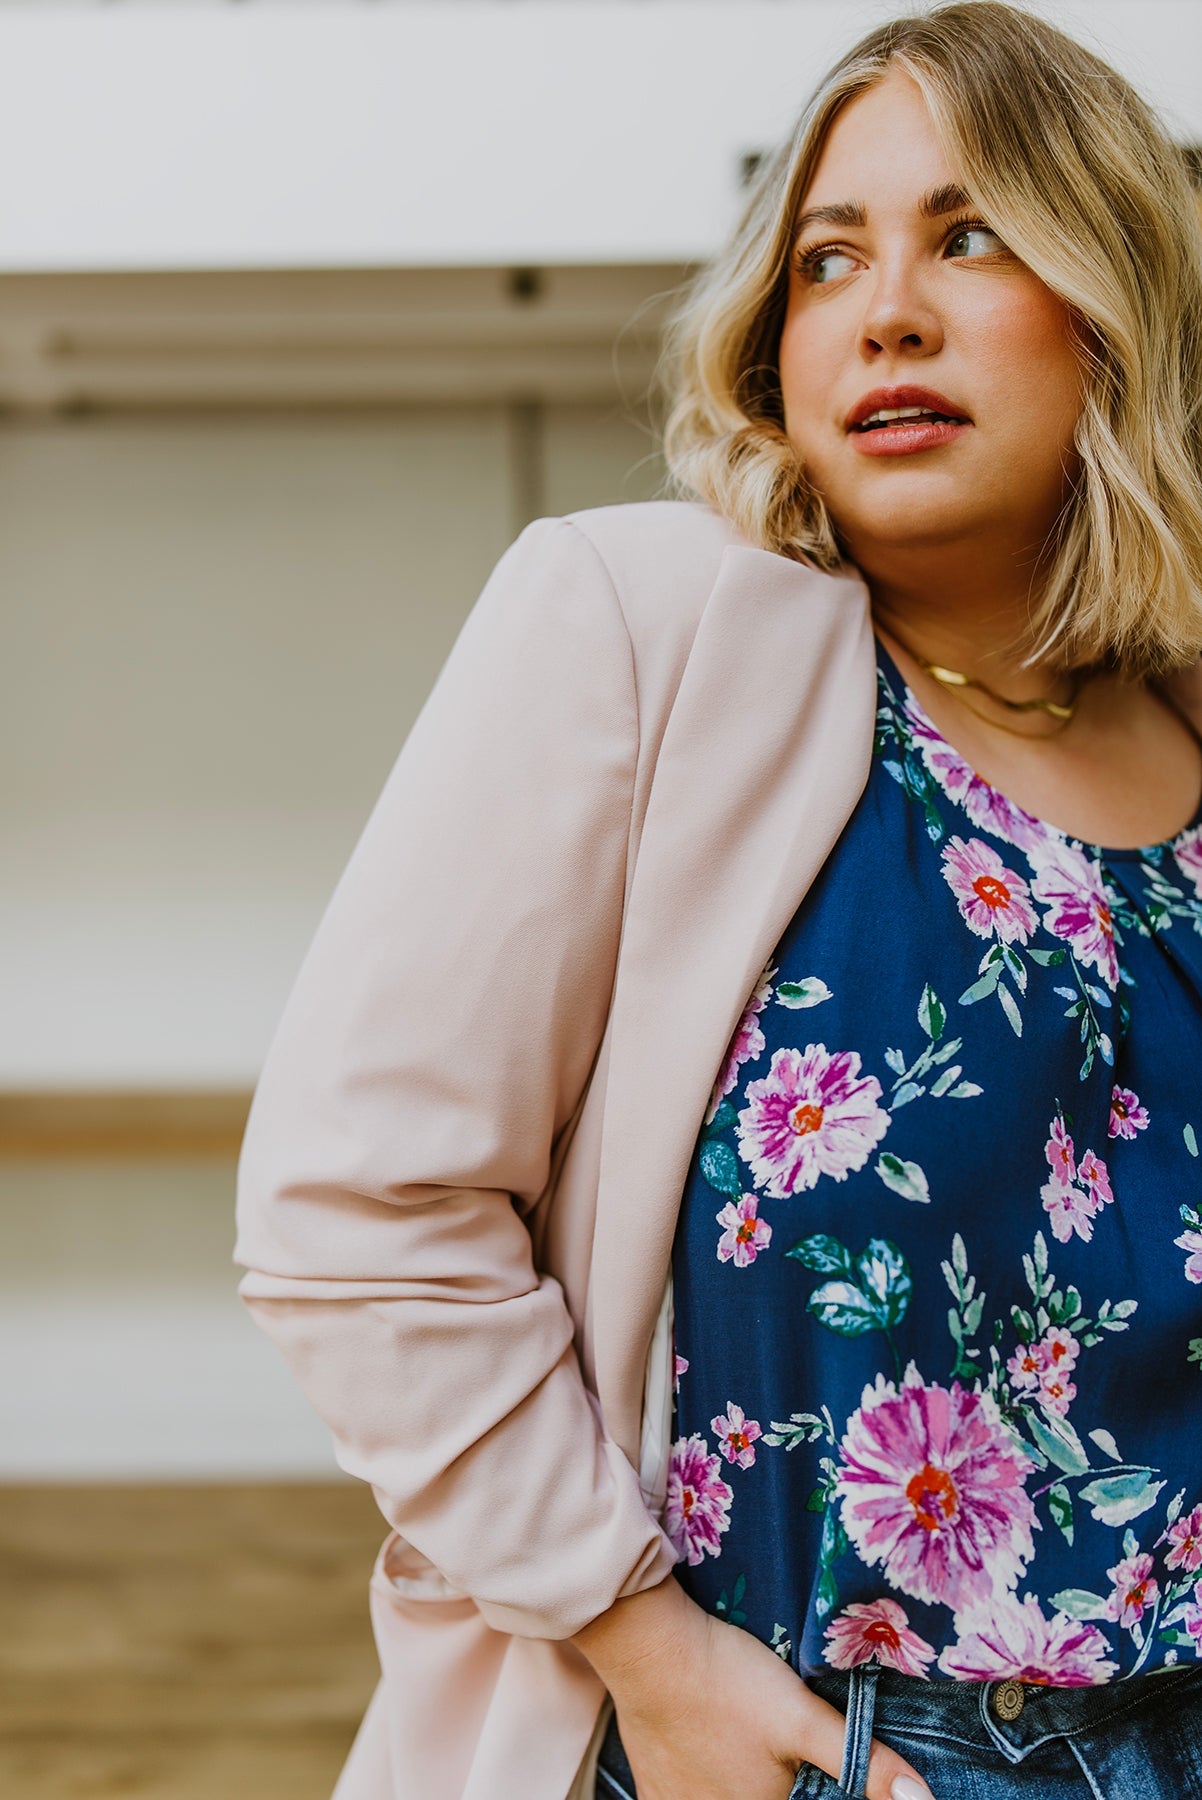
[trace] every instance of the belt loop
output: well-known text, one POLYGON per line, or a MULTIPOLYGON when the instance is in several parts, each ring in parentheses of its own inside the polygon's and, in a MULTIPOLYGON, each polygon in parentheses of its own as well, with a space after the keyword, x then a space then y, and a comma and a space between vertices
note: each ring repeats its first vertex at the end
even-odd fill
POLYGON ((881 1666, 874 1660, 854 1666, 850 1673, 842 1767, 839 1779, 841 1788, 856 1800, 862 1800, 865 1795, 874 1719, 876 1687, 881 1666))

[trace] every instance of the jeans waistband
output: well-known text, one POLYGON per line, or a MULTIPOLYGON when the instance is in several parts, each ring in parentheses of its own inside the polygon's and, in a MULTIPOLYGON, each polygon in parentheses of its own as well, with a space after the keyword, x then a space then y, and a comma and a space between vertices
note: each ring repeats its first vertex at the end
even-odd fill
MULTIPOLYGON (((1182 1692, 1202 1684, 1202 1663, 1193 1663, 1101 1685, 1069 1688, 1017 1682, 924 1681, 881 1668, 875 1686, 874 1707, 875 1729, 945 1739, 981 1749, 992 1748, 1014 1763, 1051 1737, 1096 1731, 1165 1691, 1182 1692)), ((825 1672, 806 1678, 815 1693, 847 1714, 852 1680, 847 1672, 825 1672)))

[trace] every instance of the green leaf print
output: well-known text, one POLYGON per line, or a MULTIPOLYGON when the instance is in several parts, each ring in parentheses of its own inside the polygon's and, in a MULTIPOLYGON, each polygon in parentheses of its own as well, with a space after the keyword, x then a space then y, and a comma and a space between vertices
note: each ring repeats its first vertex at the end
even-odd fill
POLYGON ((1000 966, 995 965, 990 968, 959 997, 959 1005, 971 1005, 993 993, 997 988, 1001 971, 1000 966))
POLYGON ((906 1260, 895 1244, 881 1238, 871 1238, 856 1260, 862 1287, 878 1301, 886 1327, 898 1324, 905 1315, 913 1290, 912 1276, 906 1260))
POLYGON ((1027 1419, 1027 1426, 1037 1446, 1050 1461, 1070 1476, 1078 1476, 1089 1468, 1088 1456, 1075 1429, 1068 1420, 1053 1414, 1042 1415, 1032 1410, 1027 1419))
POLYGON ((777 984, 775 991, 776 1001, 791 1009, 803 1009, 815 1006, 832 997, 832 991, 823 980, 817 977, 808 977, 796 983, 786 982, 777 984))
POLYGON ((724 1588, 715 1603, 715 1611, 717 1615, 724 1618, 732 1625, 745 1626, 747 1614, 742 1609, 741 1604, 746 1592, 747 1583, 745 1574, 741 1574, 736 1578, 730 1598, 724 1588))
POLYGON ((1067 1487, 1062 1483, 1057 1483, 1048 1492, 1049 1509, 1054 1522, 1062 1532, 1068 1544, 1072 1546, 1074 1537, 1072 1497, 1067 1487))
POLYGON ((1087 1590, 1067 1589, 1059 1592, 1051 1597, 1051 1605, 1058 1610, 1079 1621, 1103 1619, 1107 1617, 1107 1600, 1087 1590))
POLYGON ((999 981, 996 988, 997 996, 1002 1006, 1003 1011, 1010 1025, 1016 1036, 1022 1037, 1022 1019, 1017 1003, 1004 982, 999 981))
POLYGON ((889 1152, 883 1152, 875 1167, 875 1171, 888 1188, 910 1201, 926 1203, 930 1200, 929 1184, 924 1172, 917 1163, 904 1160, 889 1152))
POLYGON ((873 1330, 884 1329, 886 1323, 875 1299, 853 1283, 845 1280, 835 1280, 822 1285, 812 1293, 807 1304, 821 1324, 843 1336, 856 1337, 873 1330))
POLYGON ((741 1196, 743 1189, 742 1178, 736 1153, 727 1143, 717 1140, 709 1140, 703 1145, 699 1160, 701 1173, 712 1188, 735 1199, 741 1196))
POLYGON ((834 1238, 819 1233, 794 1245, 785 1255, 821 1273, 837 1272, 838 1278, 821 1283, 810 1295, 806 1307, 821 1325, 845 1337, 858 1337, 879 1329, 886 1335, 899 1381, 903 1372, 891 1329, 904 1318, 914 1288, 908 1262, 896 1245, 882 1238, 872 1238, 855 1257, 834 1238))
POLYGON ((820 1546, 820 1573, 815 1596, 814 1609, 816 1618, 820 1621, 833 1612, 838 1603, 838 1589, 834 1578, 832 1565, 849 1547, 848 1539, 833 1507, 828 1507, 825 1514, 820 1546))
POLYGON ((800 1241, 785 1253, 786 1257, 802 1262, 804 1266, 818 1273, 838 1273, 853 1274, 854 1264, 850 1253, 836 1238, 823 1234, 815 1234, 800 1241))
POLYGON ((737 1118, 737 1112, 735 1106, 728 1098, 724 1098, 720 1103, 713 1118, 706 1129, 707 1135, 715 1136, 721 1132, 735 1125, 737 1118))
POLYGON ((933 1041, 941 1036, 946 1024, 946 1011, 928 982, 924 987, 923 993, 919 1003, 917 1014, 919 1024, 928 1037, 933 1041))
POLYGON ((1153 1480, 1151 1470, 1139 1470, 1103 1476, 1080 1489, 1081 1498, 1091 1505, 1093 1518, 1109 1526, 1117 1526, 1141 1515, 1154 1505, 1166 1482, 1153 1480))

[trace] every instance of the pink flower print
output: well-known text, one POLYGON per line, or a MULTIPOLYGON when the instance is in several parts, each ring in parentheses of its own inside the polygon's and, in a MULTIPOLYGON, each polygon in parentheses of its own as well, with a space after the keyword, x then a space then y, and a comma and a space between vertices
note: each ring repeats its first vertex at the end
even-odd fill
POLYGON ((679 1387, 680 1377, 689 1369, 689 1360, 678 1354, 674 1354, 674 1391, 679 1394, 679 1387))
POLYGON ((1021 1602, 1009 1593, 956 1618, 958 1641, 944 1649, 938 1660, 939 1670, 954 1678, 975 1681, 1014 1679, 1028 1683, 1070 1687, 1103 1683, 1117 1672, 1118 1664, 1104 1657, 1109 1646, 1096 1624, 1075 1621, 1058 1611, 1050 1621, 1043 1616, 1037 1597, 1028 1594, 1021 1602))
POLYGON ((1047 1368, 1066 1374, 1074 1368, 1079 1357, 1080 1347, 1077 1339, 1070 1331, 1052 1326, 1045 1333, 1040 1346, 1047 1368))
POLYGON ((1067 1130, 1062 1113, 1058 1113, 1049 1128, 1050 1135, 1045 1147, 1047 1161, 1054 1177, 1061 1183, 1072 1183, 1076 1178, 1076 1168, 1073 1141, 1067 1130))
POLYGON ((763 972, 741 1015, 712 1089, 704 1120, 706 1124, 711 1122, 722 1100, 737 1083, 739 1070, 743 1064, 758 1057, 767 1046, 757 1015, 762 1012, 772 994, 772 981, 778 971, 775 965, 769 965, 763 972))
POLYGON ((1194 1654, 1202 1659, 1202 1581, 1198 1581, 1193 1588, 1192 1603, 1186 1605, 1182 1619, 1182 1624, 1194 1641, 1194 1654))
POLYGON ((1115 1587, 1107 1602, 1106 1617, 1128 1629, 1141 1620, 1146 1609, 1154 1605, 1159 1593, 1158 1583, 1152 1576, 1153 1559, 1151 1553, 1143 1553, 1122 1561, 1107 1572, 1115 1587))
POLYGON ((1047 836, 1047 827, 981 778, 938 732, 913 695, 907 690, 905 710, 913 739, 929 772, 949 798, 962 806, 972 822, 1028 852, 1047 836))
POLYGON ((1197 896, 1202 899, 1202 826, 1196 826, 1182 834, 1174 843, 1173 852, 1182 874, 1193 883, 1197 896))
POLYGON ((1093 1219, 1099 1207, 1090 1191, 1066 1185, 1053 1177, 1041 1189, 1044 1209, 1049 1215, 1052 1231, 1058 1242, 1066 1244, 1075 1231, 1083 1241, 1090 1242, 1093 1232, 1093 1219))
POLYGON ((822 1174, 844 1181, 849 1171, 859 1170, 890 1125, 889 1113, 876 1104, 883 1090, 876 1076, 860 1076, 860 1055, 853 1051, 829 1052, 823 1044, 807 1044, 804 1054, 793 1048, 779 1048, 773 1055, 769 1073, 746 1087, 747 1105, 739 1112, 737 1125, 740 1153, 750 1165, 755 1181, 776 1198, 814 1187, 822 1174))
POLYGON ((725 1228, 717 1246, 717 1258, 724 1263, 733 1259, 736 1268, 746 1267, 753 1263, 760 1251, 767 1248, 771 1240, 772 1228, 757 1216, 758 1200, 756 1194, 744 1194, 737 1203, 728 1202, 716 1216, 717 1222, 725 1228))
POLYGON ((934 1648, 910 1629, 904 1609, 892 1599, 883 1598, 870 1603, 852 1603, 826 1627, 827 1648, 825 1654, 827 1665, 837 1669, 850 1669, 875 1658, 880 1664, 916 1678, 928 1679, 927 1667, 936 1655, 934 1648))
POLYGON ((1080 1162, 1078 1169, 1078 1179, 1084 1184, 1098 1208, 1112 1201, 1114 1197, 1106 1165, 1091 1149, 1086 1151, 1080 1162))
POLYGON ((1149 1123, 1149 1112, 1142 1105, 1135 1093, 1116 1084, 1112 1090, 1108 1137, 1133 1139, 1140 1130, 1146 1129, 1149 1123))
POLYGON ((954 835, 942 850, 942 874, 956 897, 961 915, 971 931, 984 939, 995 934, 1003 942, 1025 944, 1037 927, 1037 919, 1028 902, 1030 890, 1026 882, 1006 866, 996 852, 979 838, 966 842, 954 835))
POLYGON ((1042 1378, 1037 1396, 1040 1404, 1046 1411, 1062 1417, 1066 1415, 1071 1400, 1076 1397, 1077 1389, 1066 1372, 1048 1368, 1042 1378))
POLYGON ((1174 1245, 1189 1252, 1184 1271, 1187 1280, 1195 1284, 1202 1284, 1202 1232, 1188 1228, 1183 1234, 1174 1239, 1174 1245))
POLYGON ((1038 1388, 1045 1372, 1046 1360, 1043 1344, 1020 1344, 1008 1361, 1007 1366, 1012 1386, 1020 1392, 1031 1392, 1038 1388))
POLYGON ((734 1491, 719 1477, 719 1456, 709 1454, 704 1440, 697 1433, 676 1442, 671 1449, 665 1510, 665 1531, 676 1549, 678 1561, 686 1560, 691 1567, 700 1564, 705 1554, 720 1555, 719 1536, 730 1528, 729 1509, 734 1491))
POLYGON ((756 1421, 746 1419, 743 1410, 728 1400, 726 1414, 715 1417, 711 1422, 711 1428, 718 1437, 720 1450, 729 1463, 737 1463, 740 1468, 750 1467, 755 1461, 754 1441, 761 1436, 761 1425, 756 1421))
POLYGON ((1050 838, 1030 855, 1037 872, 1030 888, 1034 897, 1048 905, 1042 922, 1050 932, 1068 942, 1081 965, 1094 968, 1111 989, 1118 984, 1118 967, 1111 910, 1099 867, 1068 843, 1050 838))
POLYGON ((1189 1574, 1195 1573, 1202 1565, 1202 1506, 1195 1506, 1192 1511, 1177 1520, 1169 1527, 1166 1536, 1171 1545, 1165 1559, 1167 1568, 1172 1569, 1180 1568, 1189 1574))
POLYGON ((973 1600, 1013 1587, 1034 1551, 1031 1529, 1035 1513, 1022 1484, 1033 1467, 1005 1430, 991 1395, 924 1383, 912 1362, 899 1389, 882 1376, 864 1390, 860 1409, 849 1419, 841 1447, 843 1461, 835 1488, 841 1500, 843 1526, 861 1558, 871 1566, 881 1565, 890 1584, 920 1600, 946 1604, 956 1611, 973 1600))

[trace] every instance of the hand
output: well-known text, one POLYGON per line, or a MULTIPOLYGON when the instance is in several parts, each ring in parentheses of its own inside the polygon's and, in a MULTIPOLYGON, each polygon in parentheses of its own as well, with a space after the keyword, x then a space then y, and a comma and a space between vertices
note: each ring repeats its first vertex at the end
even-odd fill
MULTIPOLYGON (((603 1679, 614 1699, 618 1726, 641 1800, 787 1800, 800 1764, 809 1763, 839 1779, 846 1722, 841 1712, 816 1696, 780 1657, 748 1633, 707 1614, 670 1577, 655 1588, 620 1601, 573 1640, 603 1679)), ((930 1791, 901 1756, 873 1740, 867 1786, 868 1800, 931 1800, 930 1791)))

